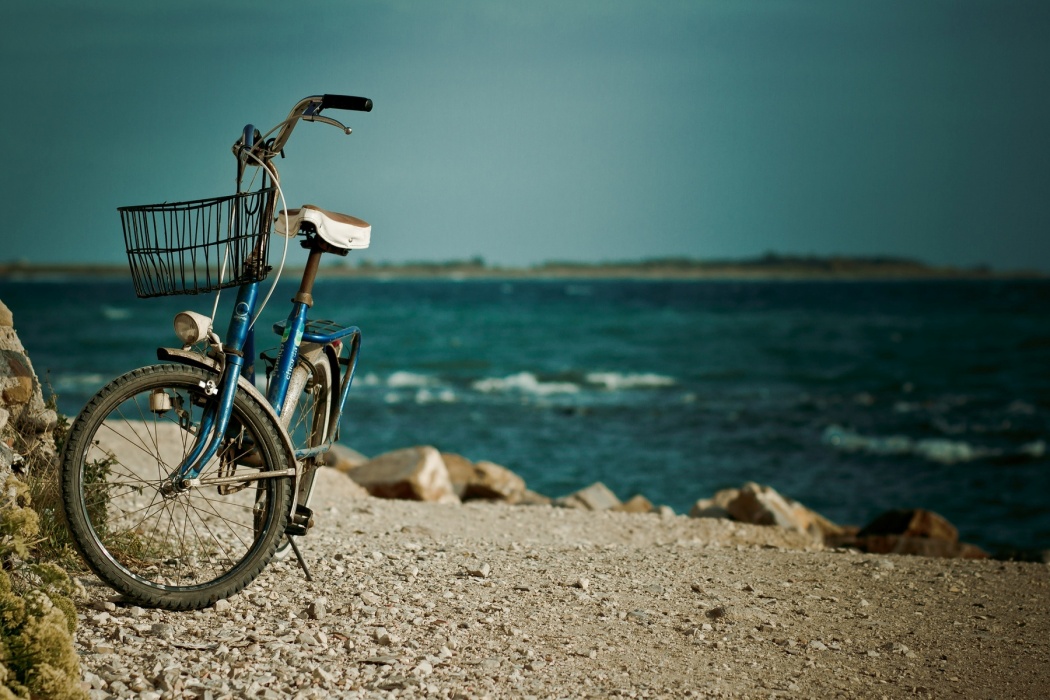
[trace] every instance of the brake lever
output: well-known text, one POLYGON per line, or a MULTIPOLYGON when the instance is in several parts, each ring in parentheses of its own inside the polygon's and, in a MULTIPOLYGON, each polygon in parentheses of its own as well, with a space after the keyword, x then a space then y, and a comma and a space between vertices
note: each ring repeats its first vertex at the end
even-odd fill
POLYGON ((347 127, 337 120, 324 116, 309 114, 304 114, 301 118, 305 121, 325 123, 338 128, 348 135, 352 134, 352 129, 347 127))

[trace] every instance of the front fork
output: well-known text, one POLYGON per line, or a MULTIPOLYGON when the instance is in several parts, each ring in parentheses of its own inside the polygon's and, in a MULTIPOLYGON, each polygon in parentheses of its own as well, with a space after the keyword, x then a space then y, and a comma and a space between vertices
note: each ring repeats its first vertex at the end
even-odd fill
POLYGON ((211 379, 201 381, 201 388, 206 396, 219 396, 219 400, 208 403, 204 410, 194 446, 181 465, 169 475, 170 490, 181 491, 197 484, 196 481, 203 468, 217 453, 228 428, 243 359, 234 355, 228 355, 218 383, 211 379))
POLYGON ((210 402, 206 405, 194 446, 181 465, 169 475, 169 485, 166 490, 182 491, 198 484, 197 480, 205 465, 216 455, 225 436, 232 412, 239 377, 243 369, 252 381, 254 377, 254 360, 250 359, 245 368, 245 351, 254 354, 254 336, 251 316, 256 306, 259 283, 240 286, 223 352, 225 360, 218 384, 211 380, 201 382, 201 388, 206 396, 218 396, 218 402, 210 402))

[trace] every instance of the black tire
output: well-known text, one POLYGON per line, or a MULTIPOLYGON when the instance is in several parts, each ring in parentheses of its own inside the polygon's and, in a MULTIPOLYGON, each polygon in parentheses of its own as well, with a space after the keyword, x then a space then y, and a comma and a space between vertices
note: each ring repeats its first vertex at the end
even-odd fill
MULTIPOLYGON (((203 411, 219 399, 204 389, 217 376, 200 369, 176 365, 156 365, 137 369, 112 381, 93 398, 72 424, 62 458, 61 481, 63 508, 75 545, 91 570, 115 590, 138 604, 174 610, 199 609, 240 591, 259 575, 271 558, 286 526, 292 482, 291 477, 265 478, 228 485, 199 485, 173 494, 160 487, 192 448, 203 411), (156 398, 151 411, 151 396, 162 391, 168 398, 156 398)), ((255 398, 244 392, 236 393, 230 423, 216 457, 207 463, 198 478, 204 480, 220 475, 242 475, 287 470, 291 465, 276 424, 255 398)))
MULTIPOLYGON (((328 425, 332 412, 332 372, 328 359, 324 357, 315 368, 305 361, 299 362, 292 375, 280 419, 287 429, 295 448, 315 447, 323 444, 327 438, 328 425)), ((297 504, 309 507, 316 470, 324 462, 321 456, 305 458, 298 488, 297 504)), ((289 541, 285 538, 279 543, 276 553, 277 558, 282 559, 292 551, 289 541)))

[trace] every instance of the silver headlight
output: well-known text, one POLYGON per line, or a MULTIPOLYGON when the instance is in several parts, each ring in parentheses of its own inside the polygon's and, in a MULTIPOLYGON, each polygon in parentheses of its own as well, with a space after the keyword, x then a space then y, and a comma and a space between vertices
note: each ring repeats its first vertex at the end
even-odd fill
POLYGON ((174 328, 177 336, 184 346, 189 346, 207 337, 212 325, 212 319, 201 314, 191 311, 184 311, 177 314, 174 319, 174 328))

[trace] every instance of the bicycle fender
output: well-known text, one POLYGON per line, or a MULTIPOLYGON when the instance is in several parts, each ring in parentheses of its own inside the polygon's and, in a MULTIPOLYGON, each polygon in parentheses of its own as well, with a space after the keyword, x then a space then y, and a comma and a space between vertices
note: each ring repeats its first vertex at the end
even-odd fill
MULTIPOLYGON (((291 510, 294 514, 297 503, 298 483, 301 477, 302 467, 301 463, 295 459, 295 450, 290 437, 277 416, 276 412, 263 395, 244 376, 238 376, 238 391, 242 391, 252 396, 279 428, 279 434, 290 460, 295 466, 295 473, 293 486, 291 510)), ((168 348, 162 347, 157 349, 157 356, 159 360, 195 367, 211 372, 217 375, 221 374, 222 369, 217 361, 199 353, 178 348, 168 348)))

